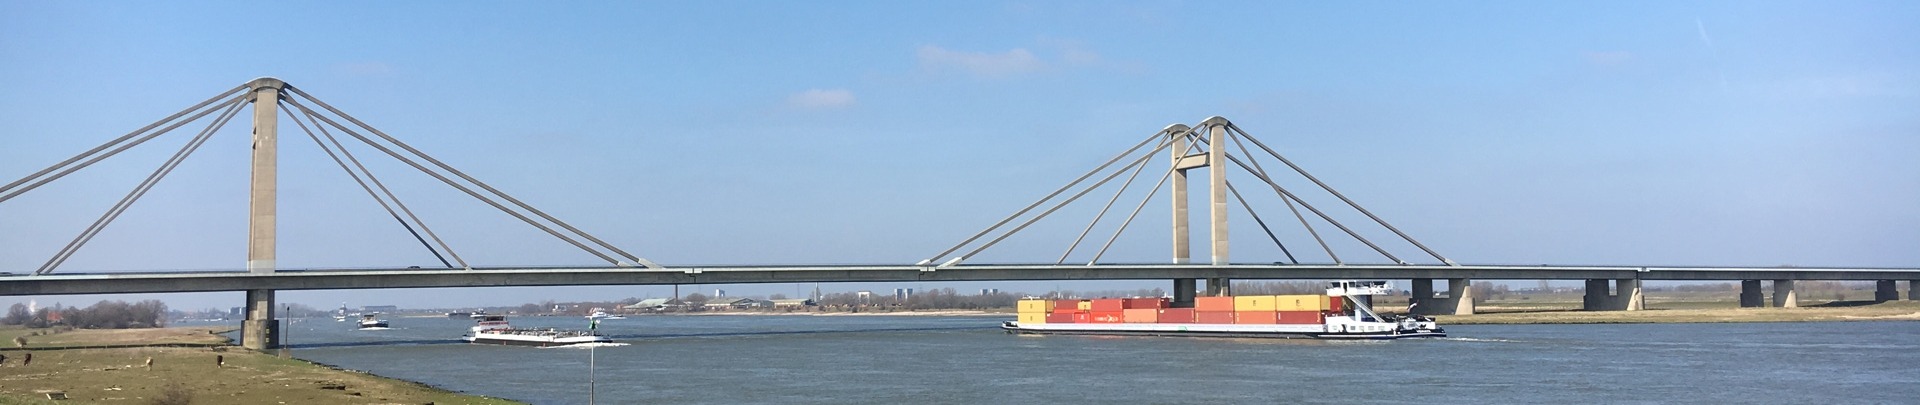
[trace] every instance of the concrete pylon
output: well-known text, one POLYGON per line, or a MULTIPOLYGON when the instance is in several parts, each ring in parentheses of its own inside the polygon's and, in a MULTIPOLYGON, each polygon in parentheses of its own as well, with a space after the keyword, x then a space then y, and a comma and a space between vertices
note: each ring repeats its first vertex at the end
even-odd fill
POLYGON ((1899 296, 1897 288, 1897 282, 1894 280, 1876 280, 1875 302, 1884 302, 1898 300, 1899 296))
POLYGON ((1434 298, 1433 279, 1427 278, 1420 279, 1411 279, 1411 286, 1410 304, 1418 304, 1413 307, 1413 313, 1418 314, 1438 314, 1443 312, 1435 302, 1434 298))
POLYGON ((1742 280, 1739 296, 1739 305, 1743 308, 1752 308, 1765 307, 1764 292, 1762 289, 1761 280, 1742 280))
POLYGON ((1920 285, 1920 279, 1915 281, 1908 281, 1908 300, 1920 300, 1920 288, 1915 288, 1920 285))
POLYGON ((1451 314, 1458 315, 1471 315, 1475 313, 1475 308, 1470 279, 1458 278, 1460 279, 1449 279, 1449 303, 1453 309, 1451 314))
POLYGON ((1615 298, 1615 309, 1629 311, 1637 311, 1644 310, 1644 299, 1639 279, 1619 279, 1615 281, 1616 291, 1615 298))
POLYGON ((1586 279, 1585 284, 1583 298, 1583 310, 1590 311, 1603 311, 1612 310, 1610 303, 1610 287, 1607 279, 1586 279))
POLYGON ((1783 308, 1798 308, 1797 296, 1794 290, 1795 280, 1774 280, 1773 284, 1774 294, 1773 301, 1774 307, 1783 308))
MULTIPOLYGON (((281 89, 287 85, 276 78, 259 78, 247 84, 253 91, 254 116, 248 251, 247 267, 252 274, 270 274, 276 271, 277 166, 277 108, 281 89)), ((279 327, 272 315, 274 291, 264 290, 247 290, 246 319, 242 325, 242 346, 250 349, 265 350, 276 348, 279 342, 279 327)))
MULTIPOLYGON (((1172 223, 1172 261, 1176 264, 1186 264, 1191 262, 1191 245, 1188 184, 1186 172, 1182 167, 1189 141, 1186 135, 1190 128, 1182 124, 1174 124, 1162 130, 1164 134, 1171 137, 1169 147, 1174 169, 1169 176, 1172 205, 1171 209, 1172 223)), ((1172 307, 1187 308, 1193 307, 1194 296, 1198 286, 1198 279, 1174 279, 1172 307)))

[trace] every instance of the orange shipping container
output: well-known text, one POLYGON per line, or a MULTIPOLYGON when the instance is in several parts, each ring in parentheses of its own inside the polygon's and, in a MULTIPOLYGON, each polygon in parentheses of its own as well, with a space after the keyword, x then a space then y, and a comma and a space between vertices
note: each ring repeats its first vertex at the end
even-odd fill
POLYGON ((1278 324, 1277 312, 1257 311, 1236 311, 1234 314, 1236 324, 1278 324))
POLYGON ((1095 311, 1091 313, 1091 323, 1124 323, 1124 314, 1120 311, 1095 311))
POLYGON ((1095 299, 1091 301, 1091 310, 1095 312, 1116 312, 1125 309, 1124 300, 1120 299, 1095 299))
POLYGON ((1075 313, 1068 313, 1054 312, 1056 313, 1051 313, 1046 316, 1046 323, 1053 324, 1076 323, 1075 313))
POLYGON ((1230 324, 1234 323, 1235 313, 1230 311, 1195 311, 1196 323, 1205 324, 1230 324))
POLYGON ((1076 312, 1072 314, 1072 323, 1092 323, 1091 316, 1090 312, 1076 312))
POLYGON ((1278 311, 1278 324, 1324 324, 1323 314, 1318 311, 1278 311))
POLYGON ((1157 323, 1195 323, 1196 318, 1194 309, 1188 308, 1169 308, 1158 310, 1157 323))
POLYGON ((1070 313, 1079 310, 1082 300, 1056 300, 1052 312, 1061 313, 1070 313))
POLYGON ((1196 297, 1194 303, 1195 303, 1194 310, 1201 312, 1230 312, 1234 310, 1234 297, 1196 297))
POLYGON ((1123 310, 1124 322, 1129 323, 1157 323, 1159 309, 1149 308, 1140 308, 1136 309, 1127 309, 1123 310))

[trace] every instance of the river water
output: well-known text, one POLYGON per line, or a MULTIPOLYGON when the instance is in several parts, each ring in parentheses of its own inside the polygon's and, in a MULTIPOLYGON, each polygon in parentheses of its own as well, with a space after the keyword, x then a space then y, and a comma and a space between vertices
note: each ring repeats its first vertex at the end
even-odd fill
MULTIPOLYGON (((602 322, 600 329, 625 345, 592 348, 535 348, 461 344, 457 339, 472 321, 436 318, 392 318, 393 329, 366 331, 330 319, 297 321, 287 330, 296 357, 469 393, 548 404, 588 404, 590 355, 593 366, 592 396, 603 404, 656 403, 1507 403, 1920 403, 1920 322, 1449 326, 1450 338, 1373 342, 1295 340, 1007 335, 993 328, 1001 317, 882 316, 643 316, 602 322)), ((585 329, 588 321, 575 317, 523 317, 510 319, 516 326, 585 329)))

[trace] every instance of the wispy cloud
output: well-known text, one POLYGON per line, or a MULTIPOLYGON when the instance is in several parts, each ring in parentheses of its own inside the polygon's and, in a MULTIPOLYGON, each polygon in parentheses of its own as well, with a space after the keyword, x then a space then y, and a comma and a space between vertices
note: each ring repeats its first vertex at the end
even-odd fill
POLYGON ((849 107, 856 103, 856 97, 852 92, 846 89, 811 89, 789 96, 787 102, 788 106, 807 109, 837 109, 849 107))
POLYGON ((935 70, 955 70, 979 77, 1002 77, 1038 71, 1046 67, 1046 63, 1025 48, 1017 48, 1001 53, 971 52, 951 50, 933 45, 923 45, 917 51, 916 56, 921 66, 935 70))
POLYGON ((1714 45, 1712 40, 1707 31, 1702 20, 1696 18, 1696 24, 1700 38, 1704 44, 1710 47, 1714 45))

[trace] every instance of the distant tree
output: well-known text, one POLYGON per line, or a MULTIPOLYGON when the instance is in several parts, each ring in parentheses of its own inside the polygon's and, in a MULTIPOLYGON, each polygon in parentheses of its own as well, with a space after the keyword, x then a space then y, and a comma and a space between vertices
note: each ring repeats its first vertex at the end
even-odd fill
POLYGON ((10 308, 7 314, 4 318, 0 318, 0 324, 11 325, 23 325, 32 319, 32 314, 25 304, 15 303, 10 308))
POLYGON ((681 300, 686 303, 691 307, 698 308, 704 305, 709 299, 706 295, 696 292, 688 295, 681 300))
POLYGON ((787 295, 776 293, 769 296, 768 300, 781 300, 788 299, 787 295))
POLYGON ((539 305, 532 303, 527 303, 520 306, 517 311, 520 314, 531 314, 541 312, 541 308, 539 305))

